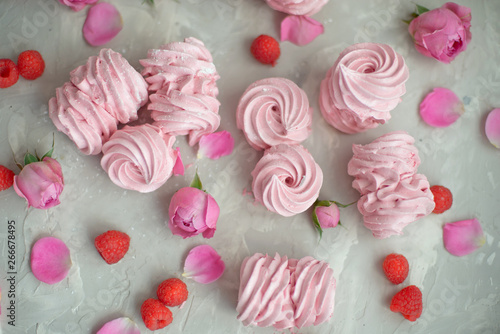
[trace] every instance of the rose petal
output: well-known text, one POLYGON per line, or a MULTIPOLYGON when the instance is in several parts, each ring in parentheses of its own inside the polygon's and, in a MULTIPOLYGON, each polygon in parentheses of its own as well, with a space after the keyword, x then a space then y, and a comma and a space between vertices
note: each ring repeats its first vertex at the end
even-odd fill
POLYGON ((456 256, 463 256, 468 254, 485 244, 485 238, 480 224, 477 219, 472 219, 450 223, 445 224, 443 230, 444 247, 452 254, 456 256))
POLYGON ((92 4, 98 1, 99 0, 59 0, 60 3, 69 7, 73 10, 75 11, 79 11, 83 9, 86 6, 90 4, 92 4))
POLYGON ((315 212, 319 223, 322 229, 333 228, 337 226, 339 222, 340 216, 340 212, 338 207, 334 202, 329 206, 319 206, 315 208, 315 212))
POLYGON ((185 170, 184 165, 182 160, 180 150, 178 146, 176 149, 175 155, 176 153, 176 160, 173 169, 173 174, 176 175, 184 175, 185 170))
POLYGON ((234 146, 234 140, 230 132, 226 131, 222 131, 206 135, 201 138, 199 142, 199 153, 209 158, 214 160, 232 153, 234 146))
POLYGON ((486 121, 485 128, 485 132, 487 137, 491 144, 495 146, 496 148, 500 148, 500 108, 496 108, 498 109, 493 109, 488 115, 486 121))
POLYGON ((107 43, 113 39, 122 29, 123 23, 121 16, 116 7, 108 3, 100 3, 90 8, 90 9, 83 27, 83 34, 86 41, 93 46, 99 46, 107 43))
POLYGON ((67 275, 71 266, 70 251, 64 242, 57 238, 53 237, 46 237, 37 241, 34 245, 31 252, 31 268, 34 275, 37 279, 48 284, 54 284, 63 280, 67 275))
POLYGON ((307 16, 300 16, 290 15, 283 20, 281 24, 281 41, 289 41, 297 45, 302 46, 307 44, 311 42, 318 36, 324 32, 324 28, 321 23, 307 16))
POLYGON ((463 103, 451 90, 444 88, 438 87, 426 96, 420 105, 420 114, 423 120, 428 124, 435 127, 447 127, 453 123, 465 112, 463 103))
POLYGON ((218 253, 209 245, 202 245, 194 248, 190 251, 185 261, 183 276, 194 279, 196 282, 204 284, 212 283, 221 277, 225 269, 225 264, 218 253))
POLYGON ((131 320, 130 318, 126 317, 121 317, 123 318, 118 318, 108 322, 95 334, 140 334, 140 331, 136 323, 131 320))

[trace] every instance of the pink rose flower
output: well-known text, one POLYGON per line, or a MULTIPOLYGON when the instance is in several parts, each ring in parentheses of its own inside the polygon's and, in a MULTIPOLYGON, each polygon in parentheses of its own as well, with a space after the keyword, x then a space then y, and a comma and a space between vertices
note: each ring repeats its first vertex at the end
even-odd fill
POLYGON ((471 9, 467 7, 448 2, 440 8, 428 11, 421 14, 410 22, 409 28, 409 32, 413 38, 417 50, 423 55, 434 58, 444 63, 449 63, 460 53, 466 50, 467 46, 471 39, 471 34, 470 30, 471 24, 471 9))
POLYGON ((169 207, 169 221, 168 225, 173 234, 186 238, 194 236, 202 233, 204 238, 212 238, 216 229, 216 225, 220 210, 218 205, 213 197, 202 190, 192 187, 185 187, 178 190, 172 197, 169 207))
POLYGON ((338 225, 340 216, 340 212, 338 207, 334 202, 329 206, 319 206, 315 207, 314 211, 316 215, 318 222, 322 229, 330 228, 334 228, 338 225))
POLYGON ((14 188, 17 194, 28 201, 28 207, 32 206, 39 209, 47 209, 60 204, 59 196, 63 189, 64 183, 61 166, 54 158, 46 157, 41 161, 33 162, 26 165, 19 174, 14 177, 14 188))
POLYGON ((75 11, 79 11, 81 10, 87 5, 93 4, 97 2, 99 0, 59 0, 60 3, 69 7, 73 10, 75 11))

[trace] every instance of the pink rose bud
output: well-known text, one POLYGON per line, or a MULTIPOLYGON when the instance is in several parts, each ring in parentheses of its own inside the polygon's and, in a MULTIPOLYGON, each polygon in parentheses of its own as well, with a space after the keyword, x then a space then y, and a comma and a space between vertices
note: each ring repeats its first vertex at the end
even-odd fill
POLYGON ((178 190, 172 197, 169 207, 169 220, 168 225, 173 234, 186 238, 194 236, 202 233, 204 238, 212 238, 215 232, 220 209, 214 198, 210 195, 202 190, 192 187, 185 187, 178 190))
POLYGON ((423 55, 434 58, 444 63, 449 63, 460 53, 466 50, 467 46, 471 39, 471 34, 470 29, 471 23, 471 10, 467 7, 448 2, 440 8, 428 11, 421 14, 411 21, 409 28, 409 32, 413 38, 417 50, 423 55))
POLYGON ((59 196, 63 189, 64 183, 61 166, 55 159, 46 156, 42 161, 34 162, 28 164, 23 168, 19 174, 14 177, 14 188, 17 194, 28 201, 28 207, 32 206, 39 209, 47 209, 60 204, 59 196))
POLYGON ((334 202, 329 206, 317 206, 315 209, 316 216, 320 225, 322 229, 333 228, 337 226, 339 222, 340 214, 338 206, 334 202))

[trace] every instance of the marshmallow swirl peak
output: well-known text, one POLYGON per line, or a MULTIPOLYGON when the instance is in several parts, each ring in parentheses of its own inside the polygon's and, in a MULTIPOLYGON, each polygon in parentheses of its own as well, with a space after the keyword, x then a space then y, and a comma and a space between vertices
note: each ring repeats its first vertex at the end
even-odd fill
POLYGON ((100 106, 94 103, 89 96, 82 92, 71 83, 67 82, 63 86, 56 89, 56 97, 49 99, 49 116, 58 130, 67 135, 76 145, 81 152, 88 155, 95 155, 101 153, 102 146, 117 129, 117 120, 108 113, 100 106))
POLYGON ((279 214, 286 217, 292 216, 305 211, 312 205, 317 198, 323 181, 323 174, 321 169, 312 156, 305 148, 300 145, 295 145, 279 144, 268 149, 264 152, 264 156, 259 160, 251 174, 253 178, 252 187, 253 193, 257 202, 262 203, 268 210, 279 214))
POLYGON ((143 78, 127 61, 121 54, 110 49, 102 49, 97 56, 93 56, 89 57, 85 65, 79 66, 70 73, 70 81, 79 89, 104 109, 119 122, 125 124, 131 121, 137 120, 137 110, 148 102, 147 84, 143 78))
POLYGON ((314 14, 320 11, 323 6, 329 1, 327 0, 266 0, 268 5, 275 10, 283 12, 292 15, 304 15, 309 16, 314 14))
POLYGON ((127 126, 117 131, 103 146, 103 156, 101 161, 101 165, 108 174, 112 182, 121 187, 127 189, 139 191, 144 193, 154 191, 164 184, 172 174, 173 167, 177 158, 176 154, 172 147, 175 141, 175 137, 163 134, 159 128, 148 124, 144 124, 136 127, 127 126))
POLYGON ((405 132, 401 131, 397 131, 382 136, 370 143, 365 145, 353 145, 352 148, 354 154, 348 164, 348 174, 356 178, 352 184, 355 189, 359 191, 362 195, 375 191, 380 188, 384 188, 390 184, 413 176, 421 162, 419 157, 417 148, 414 145, 414 138, 405 132))
POLYGON ((402 235, 403 228, 409 224, 431 213, 435 206, 429 183, 424 175, 416 173, 420 161, 417 148, 413 145, 414 139, 405 132, 400 131, 383 135, 367 145, 353 145, 354 156, 348 164, 348 174, 355 177, 353 187, 360 192, 361 196, 357 203, 358 209, 363 216, 365 226, 370 229, 376 238, 386 238, 392 235, 402 235))
POLYGON ((201 94, 187 94, 177 90, 170 90, 160 90, 156 93, 150 96, 151 103, 148 105, 148 109, 152 111, 151 116, 154 121, 153 125, 159 126, 164 133, 176 136, 189 134, 189 145, 192 146, 199 142, 202 136, 215 132, 220 124, 220 117, 218 113, 220 104, 218 100, 212 96, 201 94))
POLYGON ((406 92, 405 83, 409 77, 409 71, 402 56, 388 45, 373 43, 362 43, 350 46, 341 53, 334 65, 330 68, 321 84, 319 99, 320 107, 323 116, 328 123, 340 131, 351 134, 364 131, 384 123, 391 118, 390 111, 394 109, 401 100, 401 96, 406 92))
POLYGON ((305 257, 299 260, 282 257, 278 254, 273 257, 258 253, 244 259, 240 271, 240 284, 237 307, 238 319, 246 326, 250 325, 262 327, 272 326, 279 330, 296 327, 300 328, 308 326, 318 325, 330 319, 333 315, 336 283, 332 270, 326 262, 316 260, 311 257, 305 257))
POLYGON ((267 78, 255 82, 248 87, 240 99, 237 111, 237 127, 243 131, 248 142, 254 149, 261 150, 280 144, 297 144, 305 140, 311 132, 312 114, 313 110, 310 106, 306 93, 292 81, 284 78, 267 78))
POLYGON ((149 50, 147 59, 139 60, 144 67, 142 74, 146 79, 149 84, 149 90, 155 92, 163 88, 169 84, 168 88, 172 90, 179 90, 189 94, 203 94, 215 97, 218 95, 218 89, 215 82, 220 78, 213 63, 212 55, 202 42, 194 37, 184 39, 184 42, 173 42, 162 46, 158 49, 153 49, 149 50))

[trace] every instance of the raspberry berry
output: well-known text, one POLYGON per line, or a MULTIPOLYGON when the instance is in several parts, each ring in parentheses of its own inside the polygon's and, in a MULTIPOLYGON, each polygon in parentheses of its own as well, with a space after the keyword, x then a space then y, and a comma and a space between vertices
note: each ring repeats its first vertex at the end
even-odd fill
POLYGON ((393 253, 386 256, 383 263, 383 269, 386 276, 393 284, 400 284, 405 280, 408 275, 409 269, 409 265, 407 260, 404 256, 400 254, 393 253))
POLYGON ((422 298, 422 294, 419 288, 414 285, 410 285, 397 293, 392 299, 390 307, 390 310, 394 312, 400 312, 407 319, 411 321, 416 321, 420 316, 422 312, 423 307, 422 298))
POLYGON ((41 55, 38 51, 32 50, 28 50, 21 53, 18 57, 17 65, 18 67, 19 73, 24 79, 32 80, 36 79, 42 75, 44 71, 45 67, 45 63, 41 55))
POLYGON ((108 264, 112 264, 116 263, 124 257, 129 248, 130 241, 130 237, 125 233, 118 231, 114 230, 110 230, 100 235, 95 238, 95 247, 102 257, 108 264))
POLYGON ((0 59, 0 88, 7 88, 13 85, 17 82, 19 77, 19 73, 18 69, 13 61, 9 59, 0 59))
POLYGON ((152 331, 163 328, 169 325, 173 321, 172 312, 162 303, 158 300, 150 298, 142 303, 141 310, 141 315, 143 320, 146 327, 152 331))
POLYGON ((0 165, 0 191, 6 190, 12 186, 14 181, 14 176, 15 176, 14 172, 2 165, 0 165))
POLYGON ((447 188, 443 186, 437 185, 433 185, 430 189, 434 196, 435 207, 433 211, 433 213, 440 214, 446 211, 450 208, 451 208, 453 201, 453 197, 451 191, 447 188))
POLYGON ((273 38, 267 35, 259 35, 253 42, 251 46, 250 50, 253 56, 260 62, 264 64, 270 64, 275 67, 276 62, 280 55, 280 47, 278 42, 273 38))
POLYGON ((157 290, 157 296, 159 300, 167 306, 171 307, 180 305, 186 301, 188 297, 188 291, 187 287, 185 283, 179 279, 175 278, 171 278, 162 282, 159 286, 157 290))

